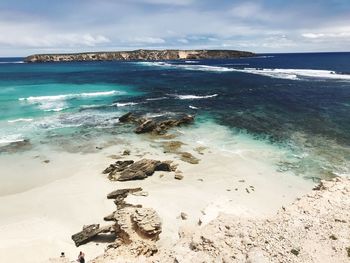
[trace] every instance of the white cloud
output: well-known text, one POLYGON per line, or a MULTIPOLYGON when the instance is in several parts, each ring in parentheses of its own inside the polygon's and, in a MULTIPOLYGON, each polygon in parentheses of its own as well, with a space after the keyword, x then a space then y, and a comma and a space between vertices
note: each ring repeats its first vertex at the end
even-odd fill
POLYGON ((190 42, 185 38, 181 38, 181 39, 176 40, 181 43, 186 44, 190 42))
POLYGON ((165 43, 165 40, 161 38, 153 37, 136 37, 132 38, 129 38, 128 42, 130 42, 136 44, 160 44, 165 43))
POLYGON ((326 40, 332 38, 341 38, 350 39, 350 32, 340 32, 338 33, 304 33, 301 35, 305 38, 312 39, 324 39, 326 40))

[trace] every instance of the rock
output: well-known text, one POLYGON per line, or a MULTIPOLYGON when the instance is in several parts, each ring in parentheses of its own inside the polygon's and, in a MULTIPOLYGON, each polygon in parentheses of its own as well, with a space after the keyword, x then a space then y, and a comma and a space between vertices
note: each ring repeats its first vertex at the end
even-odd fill
POLYGON ((293 248, 293 250, 292 248, 290 252, 296 256, 298 256, 300 252, 300 249, 298 248, 293 248))
POLYGON ((32 145, 30 141, 28 139, 24 139, 26 140, 16 142, 12 142, 9 144, 4 146, 0 146, 0 153, 13 153, 25 151, 32 149, 32 145))
POLYGON ((174 178, 178 180, 181 180, 185 177, 180 173, 176 173, 174 177, 174 178))
POLYGON ((155 160, 145 159, 143 159, 139 161, 132 164, 120 173, 119 177, 116 179, 119 181, 123 181, 139 179, 143 179, 147 177, 152 175, 155 171, 162 170, 162 171, 166 170, 170 170, 170 166, 168 163, 162 162, 155 160))
POLYGON ((182 146, 183 145, 185 144, 180 141, 170 141, 168 142, 164 142, 162 145, 164 149, 164 152, 167 153, 174 153, 178 152, 178 151, 182 146))
POLYGON ((142 191, 142 188, 140 187, 136 188, 133 188, 119 189, 112 192, 107 195, 107 199, 115 199, 120 196, 123 196, 125 199, 129 193, 134 193, 142 191))
POLYGON ((141 233, 147 237, 152 239, 153 240, 157 240, 159 239, 159 235, 161 232, 161 222, 159 217, 155 210, 150 208, 139 208, 135 210, 135 212, 131 216, 132 221, 135 225, 136 229, 136 231, 140 231, 141 233))
POLYGON ((144 133, 148 133, 153 131, 157 126, 157 124, 152 120, 146 120, 140 124, 135 130, 135 133, 139 134, 144 133))
POLYGON ((129 150, 124 150, 122 154, 123 156, 130 155, 131 151, 129 150))
POLYGON ((172 170, 172 169, 171 165, 172 161, 163 161, 165 162, 160 162, 160 163, 156 165, 155 170, 156 171, 164 171, 171 172, 172 170))
POLYGON ((113 164, 112 164, 108 167, 101 173, 106 174, 108 174, 114 172, 119 172, 125 169, 125 168, 135 162, 132 160, 126 160, 124 161, 118 161, 113 164))
POLYGON ((182 220, 187 220, 188 216, 186 213, 182 212, 181 212, 180 216, 182 220))
POLYGON ((119 161, 115 162, 117 163, 112 164, 101 173, 108 174, 109 179, 113 181, 123 181, 130 180, 143 179, 151 175, 156 171, 166 171, 170 172, 174 169, 174 165, 172 165, 172 161, 164 161, 162 162, 157 160, 143 159, 135 163, 133 160, 119 161))
POLYGON ((170 119, 157 123, 156 128, 154 129, 157 134, 165 134, 166 131, 171 128, 189 124, 194 122, 194 117, 191 115, 186 115, 178 119, 170 119))
POLYGON ((114 212, 108 215, 103 218, 105 222, 106 221, 114 221, 114 212))
POLYGON ((101 227, 100 226, 99 224, 91 224, 93 225, 84 226, 82 231, 79 232, 73 235, 72 234, 72 238, 75 243, 75 244, 77 247, 81 245, 86 243, 92 239, 92 238, 101 233, 106 233, 115 231, 112 229, 114 229, 113 225, 101 227))
POLYGON ((136 119, 134 115, 130 112, 129 112, 125 114, 120 117, 119 118, 119 122, 124 123, 130 122, 134 122, 136 119))
POLYGON ((185 162, 187 162, 191 164, 198 164, 200 160, 195 157, 190 153, 186 152, 182 152, 181 154, 180 152, 180 159, 185 162))
POLYGON ((42 161, 45 163, 50 163, 50 160, 46 160, 42 161))

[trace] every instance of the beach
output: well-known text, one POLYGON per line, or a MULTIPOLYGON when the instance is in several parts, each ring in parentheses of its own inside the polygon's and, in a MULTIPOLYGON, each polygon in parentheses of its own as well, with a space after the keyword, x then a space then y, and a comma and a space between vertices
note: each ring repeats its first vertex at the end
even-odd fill
POLYGON ((187 149, 193 148, 191 153, 200 160, 198 164, 192 164, 179 160, 177 155, 170 153, 164 154, 162 147, 154 146, 158 143, 142 135, 133 141, 105 148, 93 153, 84 154, 76 153, 63 153, 46 151, 46 155, 38 158, 35 152, 23 153, 21 167, 16 166, 17 155, 9 155, 1 159, 4 174, 9 175, 15 171, 24 173, 31 178, 37 178, 36 184, 29 189, 15 191, 11 194, 1 196, 0 201, 1 210, 0 227, 2 234, 0 241, 0 261, 20 262, 24 258, 29 262, 47 262, 49 258, 58 257, 62 251, 73 260, 81 249, 89 260, 103 253, 108 243, 104 240, 89 243, 78 248, 74 244, 70 236, 81 230, 83 225, 95 223, 103 224, 103 217, 114 211, 114 204, 105 197, 111 191, 122 188, 141 187, 149 196, 129 196, 127 200, 132 203, 155 209, 162 220, 162 232, 157 243, 160 249, 170 247, 177 241, 179 227, 186 225, 196 226, 199 220, 205 225, 223 212, 249 218, 261 217, 273 214, 281 207, 290 203, 297 197, 310 191, 314 183, 288 173, 282 173, 257 158, 259 153, 250 148, 240 148, 240 153, 232 154, 214 148, 206 147, 200 154, 194 150, 200 145, 186 145, 187 149), (143 158, 161 160, 173 160, 178 166, 184 176, 183 180, 175 180, 173 172, 156 172, 151 177, 141 180, 122 182, 111 182, 100 172, 116 160, 112 158, 120 158, 124 160, 139 160, 143 158), (51 170, 51 178, 44 181, 34 174, 46 175, 51 170), (182 212, 187 214, 188 220, 183 220, 179 217, 182 212), (130 155, 122 156, 124 149, 130 149, 130 155), (51 161, 46 164, 43 159, 51 161))

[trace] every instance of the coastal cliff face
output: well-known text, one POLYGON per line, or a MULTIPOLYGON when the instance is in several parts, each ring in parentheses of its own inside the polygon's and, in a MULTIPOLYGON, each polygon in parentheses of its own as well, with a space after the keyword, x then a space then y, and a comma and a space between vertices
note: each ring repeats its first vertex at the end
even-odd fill
POLYGON ((105 52, 78 53, 72 54, 37 54, 26 57, 23 61, 32 63, 39 62, 58 62, 81 61, 111 61, 116 60, 120 61, 137 60, 167 60, 190 59, 223 59, 255 56, 255 54, 251 52, 231 50, 136 50, 134 51, 127 51, 105 52))

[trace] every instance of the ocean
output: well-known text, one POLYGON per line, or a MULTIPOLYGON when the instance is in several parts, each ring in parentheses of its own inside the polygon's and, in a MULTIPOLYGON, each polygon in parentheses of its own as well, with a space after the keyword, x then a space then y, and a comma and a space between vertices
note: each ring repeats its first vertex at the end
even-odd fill
POLYGON ((150 117, 155 116, 173 116, 184 113, 196 115, 196 123, 179 131, 184 142, 213 147, 222 151, 228 155, 236 153, 243 155, 254 152, 254 156, 272 164, 278 172, 291 172, 311 180, 316 180, 349 174, 350 160, 350 53, 307 53, 303 54, 260 54, 256 57, 224 60, 198 60, 143 62, 139 61, 121 62, 89 62, 32 64, 23 62, 23 58, 0 58, 0 157, 25 151, 31 151, 43 146, 65 152, 85 153, 96 149, 96 145, 108 146, 116 138, 131 136, 132 127, 119 124, 118 117, 130 111, 150 117), (19 147, 15 149, 8 146, 20 141, 28 143, 31 147, 19 147))

